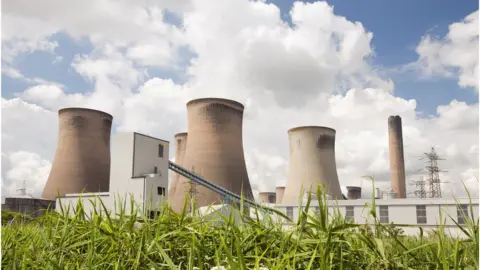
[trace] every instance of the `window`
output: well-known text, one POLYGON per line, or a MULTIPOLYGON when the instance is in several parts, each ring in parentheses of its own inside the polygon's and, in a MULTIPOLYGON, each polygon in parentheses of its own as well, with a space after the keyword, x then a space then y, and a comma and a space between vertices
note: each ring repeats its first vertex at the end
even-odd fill
POLYGON ((287 207, 286 209, 286 213, 287 217, 293 220, 293 207, 287 207))
POLYGON ((157 191, 158 195, 163 195, 161 196, 166 195, 166 191, 165 193, 166 189, 163 187, 157 187, 157 191))
POLYGON ((468 205, 457 205, 457 222, 460 224, 465 224, 465 219, 467 218, 468 214, 468 205))
POLYGON ((354 222, 354 206, 346 206, 346 213, 345 218, 347 222, 354 222))
POLYGON ((150 211, 149 213, 149 217, 150 219, 154 219, 158 216, 160 215, 160 211, 150 211))
POLYGON ((417 205, 416 208, 417 224, 426 224, 427 222, 426 210, 426 206, 424 205, 417 205))
POLYGON ((158 151, 158 156, 161 158, 163 158, 164 152, 164 146, 161 144, 159 144, 158 151))
POLYGON ((380 223, 389 223, 389 217, 388 210, 388 206, 379 206, 380 214, 380 223))

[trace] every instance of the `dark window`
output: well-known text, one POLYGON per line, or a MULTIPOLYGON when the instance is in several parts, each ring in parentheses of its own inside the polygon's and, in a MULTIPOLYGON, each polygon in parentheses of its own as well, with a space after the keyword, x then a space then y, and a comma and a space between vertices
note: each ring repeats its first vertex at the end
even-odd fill
POLYGON ((275 203, 276 196, 274 195, 269 195, 268 198, 269 203, 275 203))
POLYGON ((345 219, 347 222, 354 222, 354 206, 346 206, 346 210, 345 219))
POLYGON ((465 224, 465 219, 467 218, 468 214, 468 205, 457 205, 457 222, 460 224, 465 224))
POLYGON ((154 219, 156 217, 160 215, 160 211, 150 211, 149 213, 149 217, 150 219, 154 219))
POLYGON ((293 207, 286 207, 286 213, 287 217, 293 220, 293 207))
POLYGON ((416 208, 417 224, 425 224, 427 223, 426 206, 424 205, 417 205, 416 208))
POLYGON ((158 156, 161 158, 163 158, 164 152, 164 146, 161 144, 159 144, 158 151, 158 156))
POLYGON ((389 219, 388 206, 379 206, 380 214, 380 223, 389 223, 389 219))
POLYGON ((158 195, 163 195, 161 196, 166 195, 165 191, 167 190, 163 187, 157 187, 157 191, 158 195))

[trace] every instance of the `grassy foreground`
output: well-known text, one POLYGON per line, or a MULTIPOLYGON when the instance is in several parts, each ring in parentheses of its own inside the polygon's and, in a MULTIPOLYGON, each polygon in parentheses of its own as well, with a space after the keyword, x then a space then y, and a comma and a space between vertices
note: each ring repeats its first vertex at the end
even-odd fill
MULTIPOLYGON (((329 216, 325 201, 321 199, 319 214, 308 210, 310 200, 296 224, 287 230, 277 222, 270 219, 262 221, 244 215, 240 225, 233 215, 223 216, 223 223, 213 222, 197 215, 176 214, 167 208, 159 216, 149 220, 142 214, 122 212, 116 217, 94 213, 90 217, 85 215, 82 204, 77 205, 73 218, 66 214, 50 213, 27 223, 15 222, 2 227, 2 268, 7 269, 478 269, 479 258, 478 219, 473 221, 473 216, 467 218, 466 239, 453 239, 443 232, 442 227, 431 233, 413 237, 403 236, 400 229, 375 223, 370 226, 350 224, 338 213, 329 216)), ((105 206, 97 205, 97 212, 105 206)), ((376 213, 372 210, 369 214, 375 217, 376 213)), ((372 200, 371 210, 376 205, 372 200)))

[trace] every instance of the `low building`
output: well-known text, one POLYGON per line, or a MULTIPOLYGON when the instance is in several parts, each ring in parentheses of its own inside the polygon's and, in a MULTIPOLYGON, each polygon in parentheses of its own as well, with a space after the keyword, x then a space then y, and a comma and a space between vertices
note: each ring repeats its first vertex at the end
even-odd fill
POLYGON ((1 209, 19 213, 27 215, 33 217, 38 217, 44 215, 46 210, 55 210, 55 201, 48 200, 37 198, 32 197, 28 195, 23 195, 25 196, 9 197, 5 198, 5 203, 1 205, 1 209))
POLYGON ((121 208, 127 213, 130 213, 132 199, 136 204, 136 208, 151 214, 155 211, 160 211, 162 206, 168 197, 168 172, 169 150, 169 142, 138 133, 125 133, 121 132, 112 136, 111 155, 111 165, 109 185, 109 192, 74 194, 67 194, 57 198, 56 206, 57 211, 62 211, 62 209, 70 209, 71 214, 79 201, 83 204, 86 213, 91 213, 94 206, 93 202, 97 204, 96 209, 98 210, 103 208, 98 199, 101 199, 106 209, 118 214, 121 208))
MULTIPOLYGON (((375 199, 375 207, 377 218, 381 223, 386 224, 394 223, 404 230, 407 235, 414 235, 420 232, 419 227, 426 231, 438 228, 439 224, 443 224, 446 231, 451 233, 454 236, 462 236, 462 231, 458 227, 456 223, 462 226, 466 226, 466 220, 465 216, 471 217, 472 213, 475 220, 478 219, 479 207, 478 199, 461 198, 461 199, 390 199, 387 200, 381 199, 375 199)), ((359 224, 373 224, 373 219, 370 213, 372 199, 358 199, 356 200, 327 200, 329 214, 332 215, 336 211, 352 222, 359 224)), ((299 216, 299 209, 302 209, 297 205, 270 205, 288 216, 295 224, 299 216)), ((315 214, 319 209, 318 201, 311 201, 309 209, 309 213, 315 214)), ((286 221, 285 225, 289 225, 286 221)))

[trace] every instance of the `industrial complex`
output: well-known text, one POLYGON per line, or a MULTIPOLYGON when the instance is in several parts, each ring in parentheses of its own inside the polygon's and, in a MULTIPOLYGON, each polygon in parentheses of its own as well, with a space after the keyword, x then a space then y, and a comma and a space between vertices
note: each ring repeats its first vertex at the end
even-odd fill
MULTIPOLYGON (((59 127, 57 148, 49 177, 42 194, 42 206, 50 200, 58 212, 67 207, 73 208, 80 199, 87 209, 93 207, 89 202, 93 197, 101 199, 109 211, 116 211, 125 200, 134 199, 140 208, 150 213, 162 211, 162 207, 168 203, 175 212, 182 211, 188 198, 194 199, 198 208, 214 205, 220 206, 241 200, 252 206, 267 206, 284 212, 292 221, 296 219, 305 199, 302 194, 312 195, 320 184, 325 189, 330 211, 338 210, 346 217, 357 223, 366 223, 370 221, 364 205, 372 200, 362 197, 362 189, 358 186, 347 186, 347 194, 342 194, 340 182, 337 172, 335 154, 335 130, 329 127, 315 126, 304 126, 294 127, 287 131, 290 153, 287 186, 277 186, 275 190, 260 192, 255 202, 248 175, 244 156, 242 132, 244 106, 237 101, 215 98, 203 98, 189 101, 186 105, 188 120, 188 131, 175 135, 175 162, 169 160, 170 142, 134 132, 119 132, 110 137, 113 117, 105 112, 81 108, 66 108, 59 111, 59 127), (169 170, 173 171, 169 178, 169 170)), ((460 199, 459 204, 453 200, 437 199, 414 199, 406 197, 406 187, 401 117, 392 115, 388 120, 391 189, 383 191, 376 189, 374 197, 381 222, 405 224, 433 228, 442 222, 441 218, 450 216, 460 224, 464 223, 463 215, 469 212, 468 200, 460 199)), ((478 200, 472 202, 474 215, 478 214, 478 200)), ((313 195, 312 212, 320 206, 313 195)))

